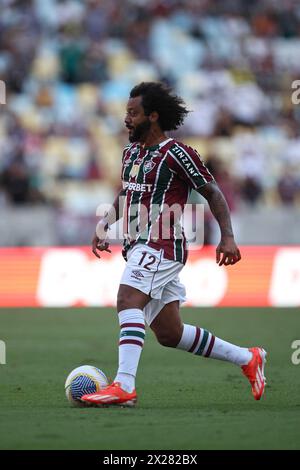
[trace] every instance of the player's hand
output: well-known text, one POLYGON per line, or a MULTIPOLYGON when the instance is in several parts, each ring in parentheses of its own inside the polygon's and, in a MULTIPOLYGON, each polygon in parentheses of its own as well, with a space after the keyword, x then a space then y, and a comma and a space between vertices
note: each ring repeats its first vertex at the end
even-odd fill
POLYGON ((92 241, 92 251, 96 257, 101 258, 99 251, 106 251, 110 253, 111 253, 111 250, 109 248, 109 241, 108 243, 107 239, 101 240, 95 233, 95 235, 92 241))
POLYGON ((216 261, 219 266, 225 265, 225 266, 229 265, 233 265, 241 260, 241 256, 240 251, 237 246, 235 242, 233 237, 223 237, 216 250, 216 261))

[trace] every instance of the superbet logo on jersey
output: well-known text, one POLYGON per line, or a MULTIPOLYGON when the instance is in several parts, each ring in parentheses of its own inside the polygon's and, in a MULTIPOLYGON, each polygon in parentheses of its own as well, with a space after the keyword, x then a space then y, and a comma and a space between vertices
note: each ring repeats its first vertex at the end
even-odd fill
POLYGON ((123 182, 123 189, 127 189, 131 191, 150 192, 152 191, 152 184, 139 183, 129 182, 123 182))

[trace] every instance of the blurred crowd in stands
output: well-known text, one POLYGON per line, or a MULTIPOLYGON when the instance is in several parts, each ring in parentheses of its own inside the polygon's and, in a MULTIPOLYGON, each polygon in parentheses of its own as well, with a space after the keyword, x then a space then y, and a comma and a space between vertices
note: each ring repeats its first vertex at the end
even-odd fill
POLYGON ((185 99, 191 112, 184 125, 174 136, 198 149, 223 190, 233 211, 246 204, 297 205, 300 201, 300 106, 292 103, 292 82, 300 78, 300 1, 293 0, 2 0, 0 6, 0 78, 6 85, 6 105, 0 104, 0 206, 27 204, 25 203, 52 205, 67 211, 94 213, 97 203, 111 201, 119 185, 121 152, 128 139, 123 124, 125 107, 130 89, 140 81, 161 80, 169 84, 185 99))

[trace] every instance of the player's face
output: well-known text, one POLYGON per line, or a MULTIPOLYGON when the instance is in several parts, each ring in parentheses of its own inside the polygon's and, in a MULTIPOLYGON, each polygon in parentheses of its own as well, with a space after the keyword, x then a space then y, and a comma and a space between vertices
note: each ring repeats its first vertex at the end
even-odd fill
POLYGON ((143 98, 139 96, 134 98, 129 98, 127 105, 127 111, 125 119, 125 124, 129 132, 129 140, 131 143, 136 142, 143 142, 146 138, 151 126, 151 123, 148 117, 144 113, 144 109, 141 103, 143 98))

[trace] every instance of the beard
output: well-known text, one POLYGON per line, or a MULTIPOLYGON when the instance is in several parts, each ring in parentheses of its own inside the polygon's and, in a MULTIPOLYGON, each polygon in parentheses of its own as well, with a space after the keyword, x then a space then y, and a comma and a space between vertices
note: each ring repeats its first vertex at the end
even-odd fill
POLYGON ((149 119, 147 119, 147 120, 138 125, 133 129, 132 130, 132 134, 129 134, 129 142, 132 143, 141 141, 142 139, 146 137, 149 130, 150 130, 151 124, 149 119))

